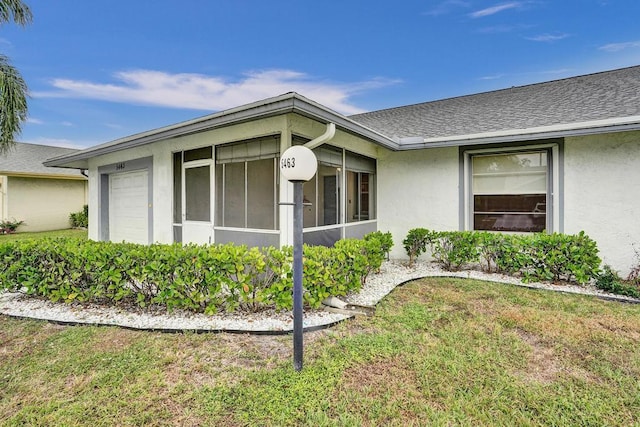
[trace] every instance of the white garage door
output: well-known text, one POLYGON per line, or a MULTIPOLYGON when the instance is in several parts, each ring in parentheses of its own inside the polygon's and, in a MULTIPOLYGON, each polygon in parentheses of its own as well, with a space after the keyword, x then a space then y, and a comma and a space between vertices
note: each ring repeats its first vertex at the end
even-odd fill
POLYGON ((145 244, 149 243, 148 186, 148 170, 141 170, 110 175, 109 180, 109 240, 115 242, 122 241, 145 244))

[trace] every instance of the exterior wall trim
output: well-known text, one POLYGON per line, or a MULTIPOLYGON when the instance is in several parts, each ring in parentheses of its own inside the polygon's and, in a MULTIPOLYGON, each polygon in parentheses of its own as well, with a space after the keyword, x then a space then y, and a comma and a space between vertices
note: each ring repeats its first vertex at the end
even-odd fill
POLYGON ((471 214, 469 208, 472 204, 472 195, 470 190, 471 179, 467 171, 468 166, 467 159, 472 154, 485 152, 516 151, 543 148, 549 149, 550 155, 549 181, 547 190, 551 197, 552 202, 546 214, 551 218, 547 222, 548 232, 564 232, 564 139, 553 139, 542 141, 529 141, 525 143, 515 142, 504 144, 463 147, 459 147, 459 180, 460 184, 459 189, 459 231, 472 230, 470 220, 471 214))

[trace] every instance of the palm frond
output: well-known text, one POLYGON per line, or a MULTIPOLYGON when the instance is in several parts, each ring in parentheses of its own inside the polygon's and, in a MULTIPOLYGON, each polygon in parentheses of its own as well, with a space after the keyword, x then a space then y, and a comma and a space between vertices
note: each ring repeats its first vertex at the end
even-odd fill
POLYGON ((20 134, 22 127, 22 123, 26 120, 27 114, 27 97, 28 89, 25 82, 16 68, 12 66, 6 56, 0 54, 0 153, 5 153, 14 145, 15 137, 20 134))
POLYGON ((0 24, 5 23, 12 22, 23 26, 32 22, 33 16, 29 7, 20 0, 0 0, 0 24))

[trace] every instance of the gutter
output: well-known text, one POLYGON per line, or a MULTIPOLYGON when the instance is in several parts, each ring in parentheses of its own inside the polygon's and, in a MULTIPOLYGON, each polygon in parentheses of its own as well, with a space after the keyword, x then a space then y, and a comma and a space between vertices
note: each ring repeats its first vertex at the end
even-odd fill
POLYGON ((67 166, 72 163, 85 161, 90 158, 153 143, 159 141, 188 135, 232 125, 239 124, 261 118, 265 118, 288 113, 300 114, 320 122, 336 124, 346 131, 369 140, 374 143, 395 151, 400 147, 396 142, 380 133, 362 125, 340 114, 326 108, 296 93, 292 92, 286 94, 216 113, 196 119, 141 133, 96 146, 73 154, 55 157, 44 162, 44 166, 67 167, 77 169, 88 169, 83 165, 67 166))
POLYGON ((82 174, 85 176, 78 175, 60 174, 50 173, 28 172, 20 172, 4 171, 0 171, 0 175, 3 175, 13 177, 29 178, 52 179, 75 180, 85 180, 89 176, 82 174))
POLYGON ((525 141, 535 139, 550 139, 564 137, 579 136, 608 133, 640 130, 640 116, 628 116, 630 117, 599 120, 521 129, 515 129, 454 136, 443 138, 424 138, 420 141, 420 137, 398 138, 399 151, 435 148, 450 147, 525 141))

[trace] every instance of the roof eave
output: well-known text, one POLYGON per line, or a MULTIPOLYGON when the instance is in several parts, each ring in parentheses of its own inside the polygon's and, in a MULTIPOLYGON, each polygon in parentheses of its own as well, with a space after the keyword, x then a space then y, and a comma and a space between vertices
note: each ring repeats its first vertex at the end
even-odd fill
POLYGON ((347 118, 295 93, 289 93, 280 96, 264 100, 216 113, 200 118, 130 136, 90 148, 71 155, 65 155, 50 159, 44 162, 44 166, 50 166, 83 169, 88 169, 88 159, 94 157, 153 143, 158 141, 201 132, 217 128, 287 113, 297 113, 325 123, 333 122, 338 127, 348 132, 356 134, 368 139, 372 142, 395 150, 399 147, 394 141, 379 133, 347 118))
POLYGON ((49 179, 77 180, 87 180, 87 177, 78 174, 50 173, 27 172, 5 171, 0 171, 0 175, 12 177, 32 178, 49 179))
POLYGON ((567 137, 640 130, 640 115, 628 117, 558 125, 547 126, 524 129, 518 129, 454 136, 439 138, 425 138, 419 143, 413 142, 404 144, 400 141, 399 151, 423 149, 505 143, 506 142, 517 142, 567 137))

